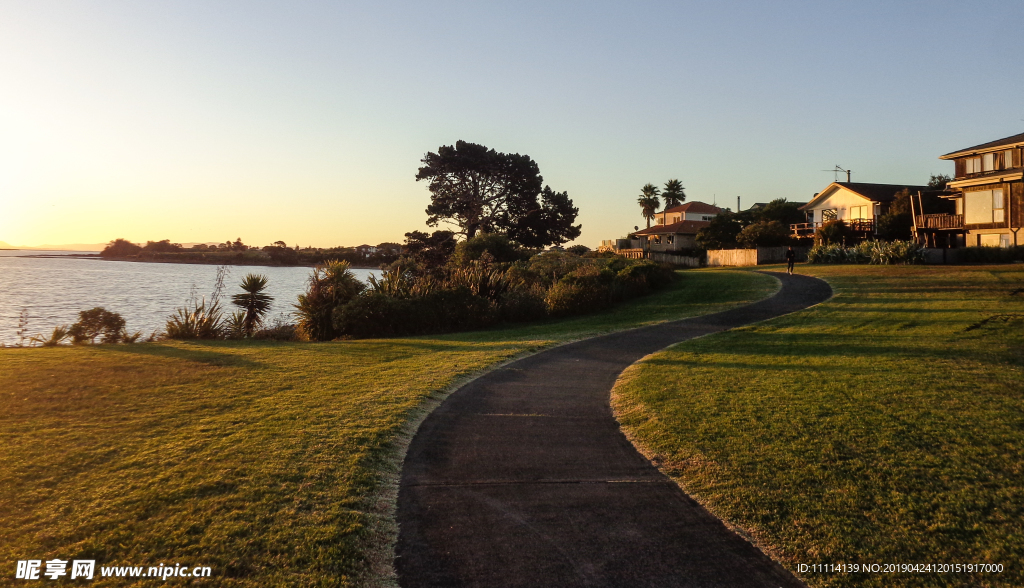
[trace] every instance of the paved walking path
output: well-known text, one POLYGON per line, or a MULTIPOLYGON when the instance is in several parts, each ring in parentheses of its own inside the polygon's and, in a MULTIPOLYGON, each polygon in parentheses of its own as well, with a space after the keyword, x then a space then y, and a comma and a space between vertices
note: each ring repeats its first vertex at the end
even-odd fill
POLYGON ((403 468, 398 501, 399 538, 396 563, 401 586, 504 587, 759 587, 804 586, 795 578, 708 513, 640 455, 620 431, 609 407, 609 393, 621 370, 643 357, 677 342, 790 313, 830 298, 830 286, 815 278, 774 273, 784 285, 776 295, 761 302, 715 314, 606 335, 558 347, 527 357, 487 374, 457 390, 427 417, 411 443, 403 468))

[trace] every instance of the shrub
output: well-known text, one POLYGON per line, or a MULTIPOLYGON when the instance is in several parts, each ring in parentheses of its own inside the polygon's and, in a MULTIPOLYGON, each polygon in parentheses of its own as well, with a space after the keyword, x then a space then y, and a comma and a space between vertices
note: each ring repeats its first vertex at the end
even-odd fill
POLYGON ((52 334, 49 338, 43 338, 42 334, 29 338, 33 343, 37 343, 44 347, 52 347, 57 346, 65 340, 70 337, 69 327, 65 325, 54 327, 52 334))
POLYGON ((335 310, 333 317, 335 329, 341 334, 355 338, 383 337, 457 331, 483 327, 493 323, 495 313, 487 300, 472 294, 468 288, 461 287, 452 289, 438 289, 414 298, 398 298, 381 292, 371 291, 356 298, 335 310))
POLYGON ((334 326, 333 316, 335 309, 346 304, 358 295, 366 286, 351 273, 349 261, 329 260, 322 264, 317 264, 308 280, 307 292, 298 296, 298 303, 295 307, 299 318, 297 327, 300 335, 307 340, 322 341, 331 340, 339 335, 334 326))
POLYGON ((222 312, 218 300, 207 305, 205 297, 199 300, 194 299, 184 307, 177 309, 176 313, 170 317, 166 325, 166 334, 169 339, 216 339, 223 338, 225 334, 222 312))
POLYGON ((125 330, 125 320, 117 313, 110 312, 101 307, 79 312, 79 320, 68 329, 68 333, 74 344, 94 343, 98 336, 103 343, 117 343, 123 340, 127 334, 125 330))
POLYGON ((526 322, 543 319, 547 314, 547 304, 545 300, 546 290, 541 286, 536 284, 529 287, 511 290, 503 295, 499 301, 497 309, 498 320, 505 322, 526 322))
POLYGON ((814 264, 837 264, 846 262, 845 248, 838 244, 824 243, 818 243, 811 247, 808 253, 808 262, 814 264))
POLYGON ((666 266, 649 261, 644 261, 626 267, 618 272, 616 276, 616 281, 620 288, 620 298, 630 298, 644 295, 655 289, 659 289, 668 285, 675 279, 675 272, 666 266))
POLYGON ((551 287, 546 297, 549 312, 553 315, 560 316, 588 313, 606 308, 612 303, 612 286, 615 280, 616 274, 608 269, 599 269, 591 265, 585 265, 566 275, 551 287))
POLYGON ((537 274, 545 284, 550 285, 582 266, 594 262, 584 258, 563 252, 552 251, 539 254, 530 259, 528 269, 537 274))
POLYGON ((517 244, 503 235, 495 233, 481 233, 472 238, 457 244, 450 259, 451 264, 457 266, 465 266, 474 261, 479 260, 485 252, 490 254, 495 262, 502 263, 524 260, 529 258, 531 252, 522 248, 517 244))
POLYGON ((764 247, 783 246, 789 244, 790 240, 790 230, 777 220, 761 221, 748 225, 741 230, 736 238, 739 245, 749 248, 764 247))
POLYGON ((834 220, 824 223, 815 233, 815 243, 826 244, 838 244, 843 245, 853 237, 853 233, 845 223, 841 220, 834 220))
POLYGON ((808 253, 808 262, 818 264, 838 264, 842 263, 883 265, 906 264, 918 264, 924 262, 924 250, 920 245, 912 241, 865 241, 854 247, 845 248, 837 244, 818 244, 812 247, 808 253))

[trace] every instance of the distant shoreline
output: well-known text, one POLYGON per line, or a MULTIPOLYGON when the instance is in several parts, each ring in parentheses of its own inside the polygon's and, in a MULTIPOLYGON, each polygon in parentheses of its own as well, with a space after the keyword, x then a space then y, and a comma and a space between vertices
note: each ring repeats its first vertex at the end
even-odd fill
MULTIPOLYGON (((265 267, 302 267, 313 268, 315 264, 300 263, 290 264, 285 264, 269 262, 261 262, 245 260, 213 260, 191 259, 140 259, 132 257, 101 257, 98 253, 83 255, 52 255, 30 256, 26 257, 48 257, 52 258, 63 257, 92 258, 105 261, 118 261, 142 263, 209 265, 219 265, 265 267)), ((351 264, 352 269, 380 269, 375 265, 363 265, 351 264)))

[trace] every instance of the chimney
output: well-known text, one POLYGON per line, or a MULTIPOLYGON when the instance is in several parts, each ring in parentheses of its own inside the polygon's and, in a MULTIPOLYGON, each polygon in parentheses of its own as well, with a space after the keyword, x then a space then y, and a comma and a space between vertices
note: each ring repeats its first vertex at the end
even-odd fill
POLYGON ((740 199, 742 198, 739 196, 737 196, 737 212, 740 212, 741 210, 740 199))

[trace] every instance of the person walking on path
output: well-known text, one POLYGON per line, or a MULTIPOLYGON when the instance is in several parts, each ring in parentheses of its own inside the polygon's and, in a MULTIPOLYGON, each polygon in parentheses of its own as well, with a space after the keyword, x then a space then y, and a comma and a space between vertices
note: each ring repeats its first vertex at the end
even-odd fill
POLYGON ((788 274, 791 275, 793 274, 795 261, 795 253, 791 245, 786 252, 787 268, 788 274))

